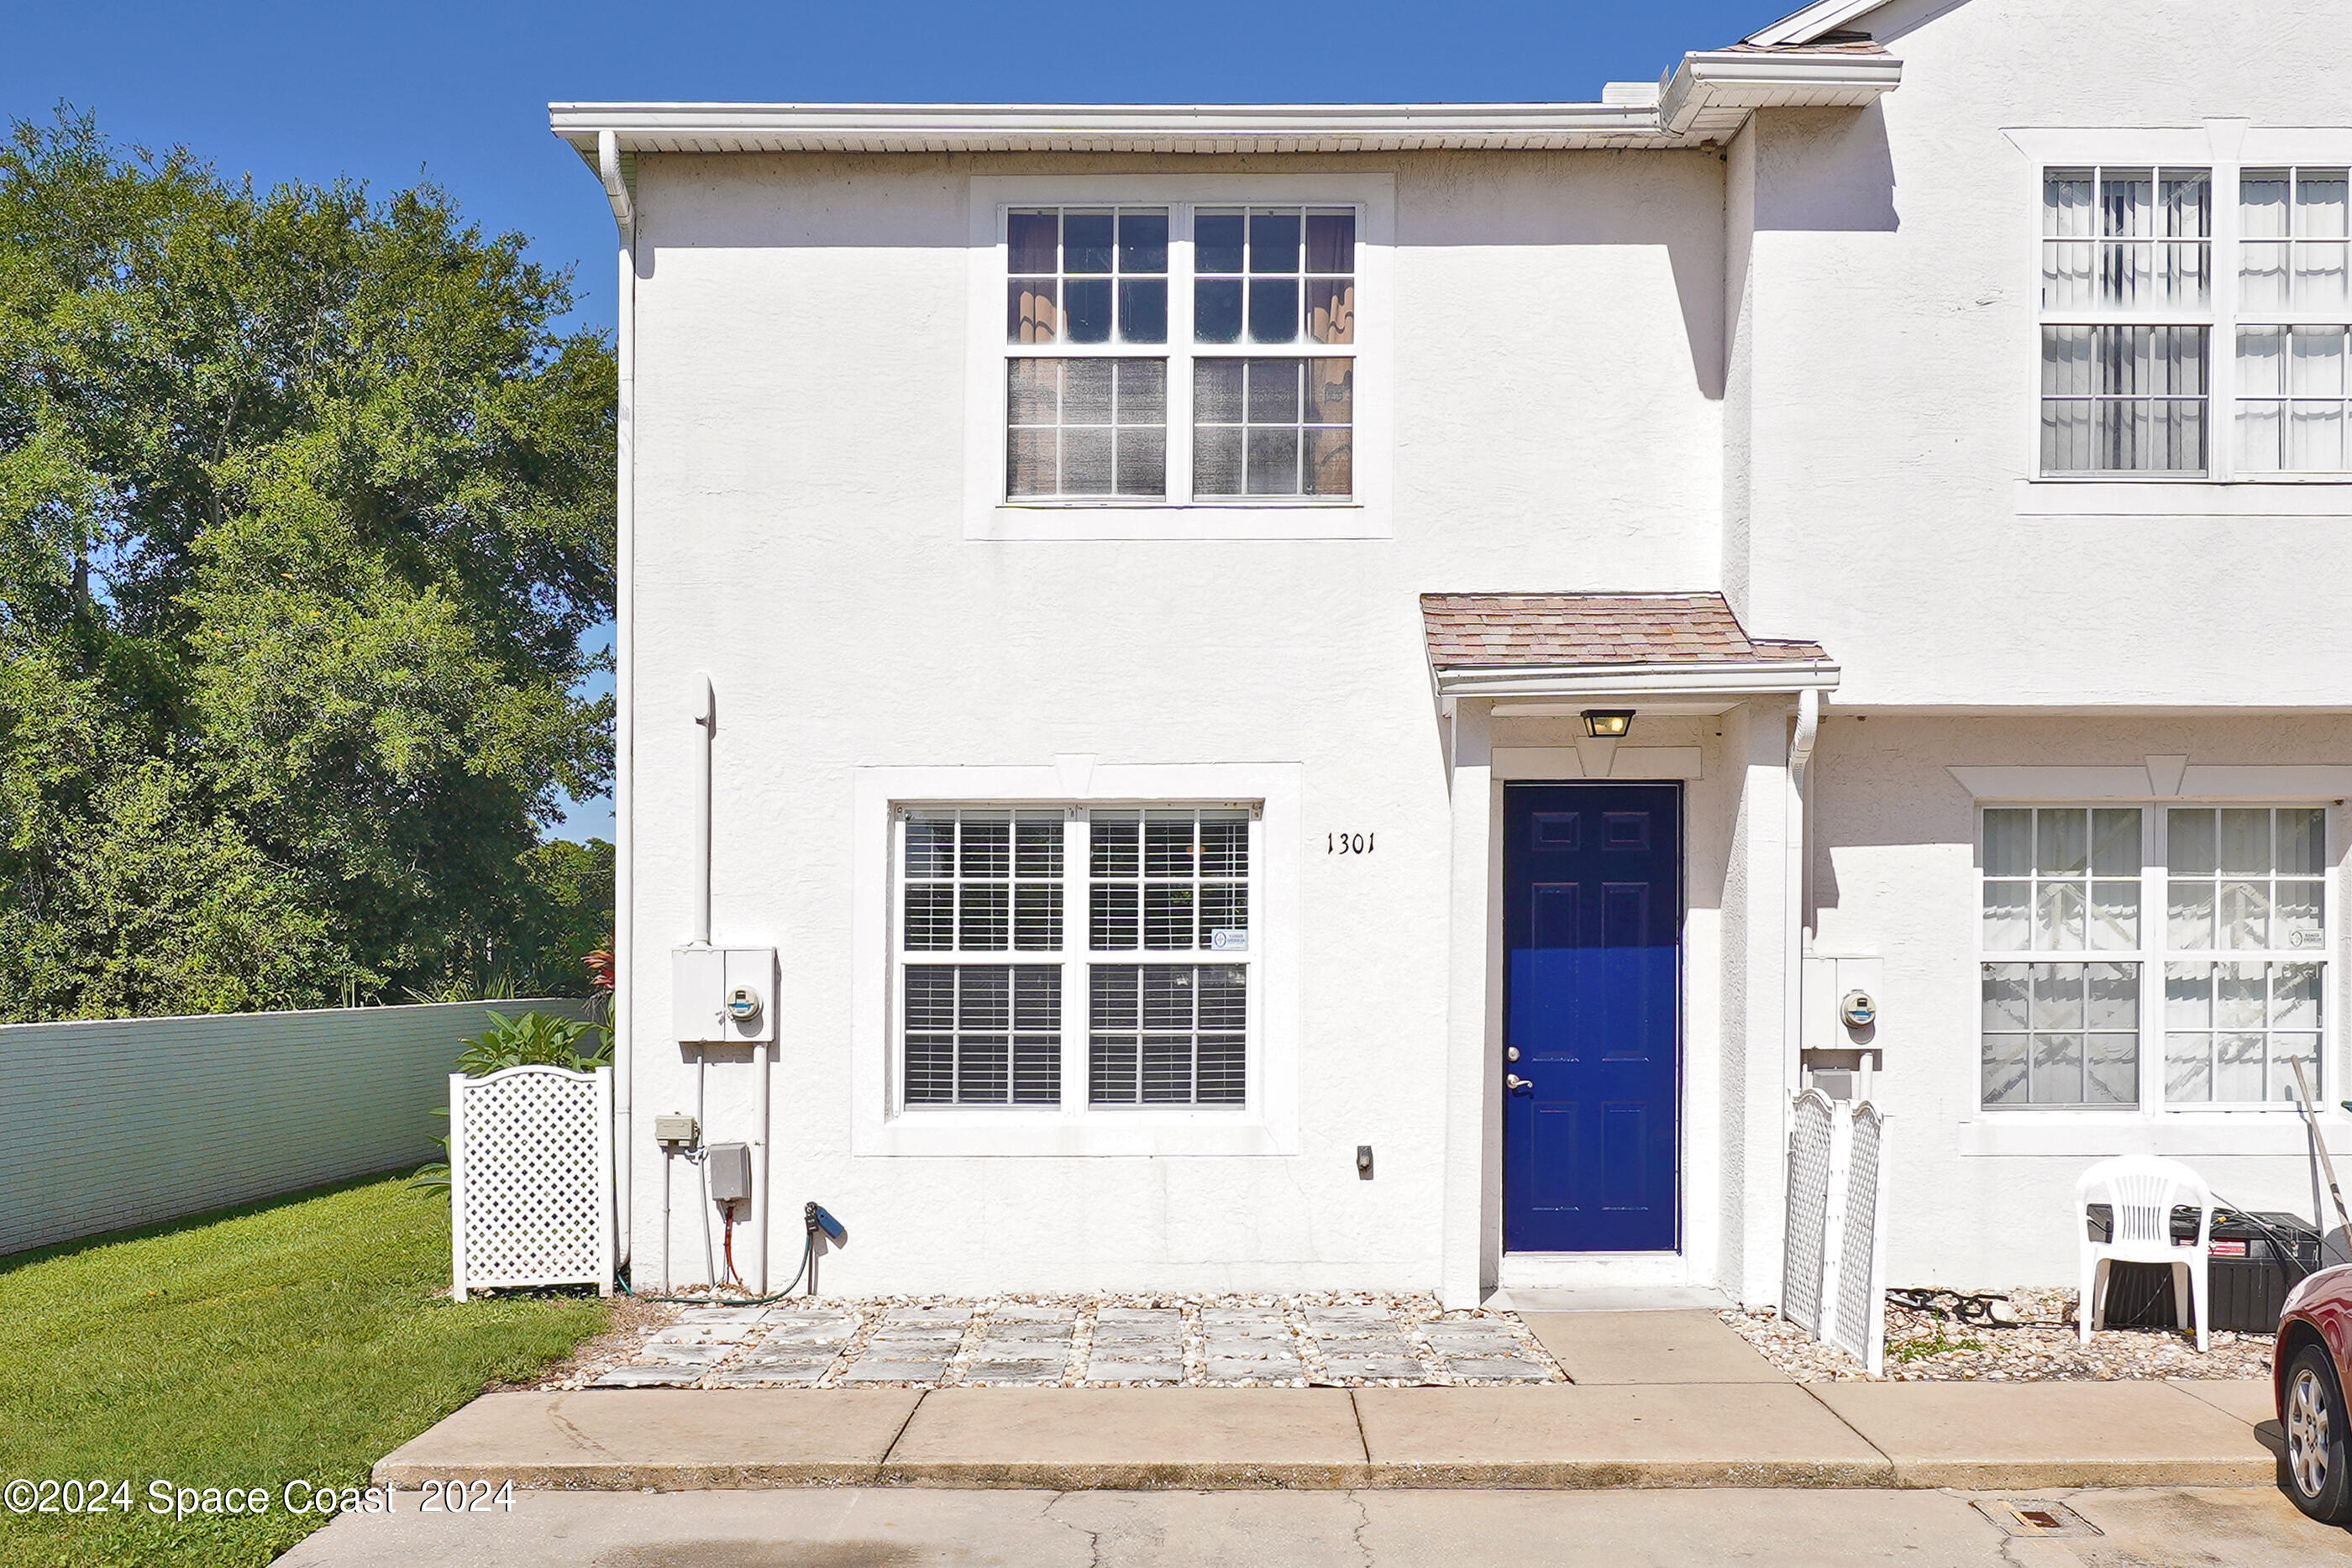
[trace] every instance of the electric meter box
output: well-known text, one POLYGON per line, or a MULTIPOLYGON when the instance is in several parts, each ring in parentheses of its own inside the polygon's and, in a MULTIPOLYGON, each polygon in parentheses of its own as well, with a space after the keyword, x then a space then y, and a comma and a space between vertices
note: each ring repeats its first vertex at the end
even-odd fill
POLYGON ((674 949, 672 998, 675 1037, 681 1042, 761 1042, 775 1040, 777 954, 773 948, 727 948, 690 946, 674 949))
POLYGON ((1882 999, 1884 959, 1866 956, 1808 956, 1803 961, 1801 1045, 1806 1051, 1879 1050, 1881 1045, 1867 1030, 1870 1026, 1850 1025, 1845 1019, 1849 997, 1866 998, 1874 1012, 1882 999))

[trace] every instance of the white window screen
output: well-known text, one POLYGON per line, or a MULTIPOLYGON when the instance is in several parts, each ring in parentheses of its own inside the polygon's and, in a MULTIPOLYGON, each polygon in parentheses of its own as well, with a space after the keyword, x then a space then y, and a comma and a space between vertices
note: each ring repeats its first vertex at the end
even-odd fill
POLYGON ((1249 1102, 1253 948, 1251 919, 1254 808, 1171 806, 1110 809, 979 807, 902 809, 896 930, 901 1104, 906 1107, 1242 1106, 1249 1102))
POLYGON ((2325 1053, 2323 1011, 2328 949, 2326 813, 2319 807, 1998 807, 1982 811, 1980 902, 1981 1103, 1988 1109, 2276 1105, 2294 1093, 2294 1064, 2301 1062, 2316 1097, 2325 1053), (2142 1061, 2162 1061, 2161 1084, 2139 1071, 2142 1061))

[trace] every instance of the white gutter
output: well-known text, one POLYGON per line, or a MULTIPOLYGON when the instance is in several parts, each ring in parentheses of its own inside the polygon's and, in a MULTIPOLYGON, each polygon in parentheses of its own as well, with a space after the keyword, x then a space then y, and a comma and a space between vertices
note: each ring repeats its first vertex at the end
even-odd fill
POLYGON ((1839 684, 1840 668, 1825 661, 1803 661, 1541 666, 1440 667, 1433 674, 1440 697, 1635 696, 1654 695, 1748 697, 1752 695, 1833 690, 1839 684))
MULTIPOLYGON (((634 210, 624 183, 613 205, 618 227, 616 303, 616 545, 614 563, 615 833, 614 990, 613 1006, 616 1263, 626 1265, 631 1258, 635 1138, 633 1113, 634 1053, 634 394, 635 280, 634 210)), ((616 143, 609 159, 608 197, 621 179, 616 143)))
POLYGON ((1789 750, 1784 824, 1785 864, 1784 1076, 1782 1103, 1784 1116, 1790 1103, 1786 1092, 1794 1091, 1801 1077, 1805 940, 1805 890, 1810 809, 1806 779, 1818 735, 1822 694, 1817 688, 1800 692, 1789 750))
POLYGON ((1896 86, 1901 63, 1882 54, 1747 50, 1687 55, 1664 83, 1658 102, 1549 102, 1498 104, 1045 105, 865 103, 567 102, 550 105, 551 129, 599 169, 621 222, 627 204, 615 166, 622 152, 1276 152, 1434 149, 1544 150, 1611 146, 1696 146, 1718 141, 1755 108, 1856 106, 1896 86), (1723 110, 1705 125, 1695 122, 1707 110, 1723 110))
POLYGON ((1900 85, 1903 62, 1885 53, 1780 53, 1754 50, 1724 50, 1689 53, 1663 83, 1657 112, 1661 129, 1679 135, 1692 132, 1703 112, 1730 110, 1741 115, 1759 108, 1862 106, 1900 85))
POLYGON ((625 236, 632 235, 635 225, 634 204, 621 169, 618 134, 610 129, 598 131, 596 139, 598 172, 617 225, 625 236))

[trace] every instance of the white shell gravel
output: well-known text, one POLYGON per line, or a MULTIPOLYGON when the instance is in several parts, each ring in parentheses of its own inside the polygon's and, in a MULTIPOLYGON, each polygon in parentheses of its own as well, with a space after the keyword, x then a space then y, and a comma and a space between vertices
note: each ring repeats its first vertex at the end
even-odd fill
MULTIPOLYGON (((2243 1379, 2269 1377, 2273 1335, 2214 1332, 2207 1354, 2199 1354, 2193 1337, 2177 1329, 2101 1328, 2087 1346, 2080 1344, 2074 1318, 2075 1291, 2019 1288, 2005 1291, 2019 1314, 2015 1324, 1961 1323, 1887 1303, 1884 1381, 1988 1380, 2005 1381, 2200 1378, 2243 1379)), ((1814 1341, 1796 1326, 1771 1314, 1726 1311, 1720 1316, 1780 1370, 1798 1382, 1869 1380, 1862 1363, 1841 1349, 1814 1341)))

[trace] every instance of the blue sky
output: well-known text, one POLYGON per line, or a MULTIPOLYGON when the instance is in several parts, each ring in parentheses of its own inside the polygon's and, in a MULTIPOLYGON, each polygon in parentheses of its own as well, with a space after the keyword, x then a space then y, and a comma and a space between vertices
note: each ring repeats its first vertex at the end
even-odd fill
MULTIPOLYGON (((682 0, 662 5, 326 1, 222 4, 215 0, 29 0, 13 8, 0 66, 0 105, 11 118, 44 117, 60 100, 93 110, 111 136, 153 147, 182 143, 233 175, 249 172, 260 184, 352 176, 385 191, 425 178, 443 185, 486 228, 526 233, 540 260, 576 267, 581 324, 611 325, 611 221, 593 177, 546 130, 545 104, 564 99, 1020 101, 1349 101, 1593 99, 1604 80, 1654 79, 1685 50, 1722 46, 1773 19, 1796 0, 1666 0, 1645 5, 1577 0, 1455 0, 1418 5, 1267 0, 1194 0, 1188 5, 899 3, 730 5, 682 0)), ((609 802, 584 802, 572 813, 565 836, 610 833, 609 802)))

